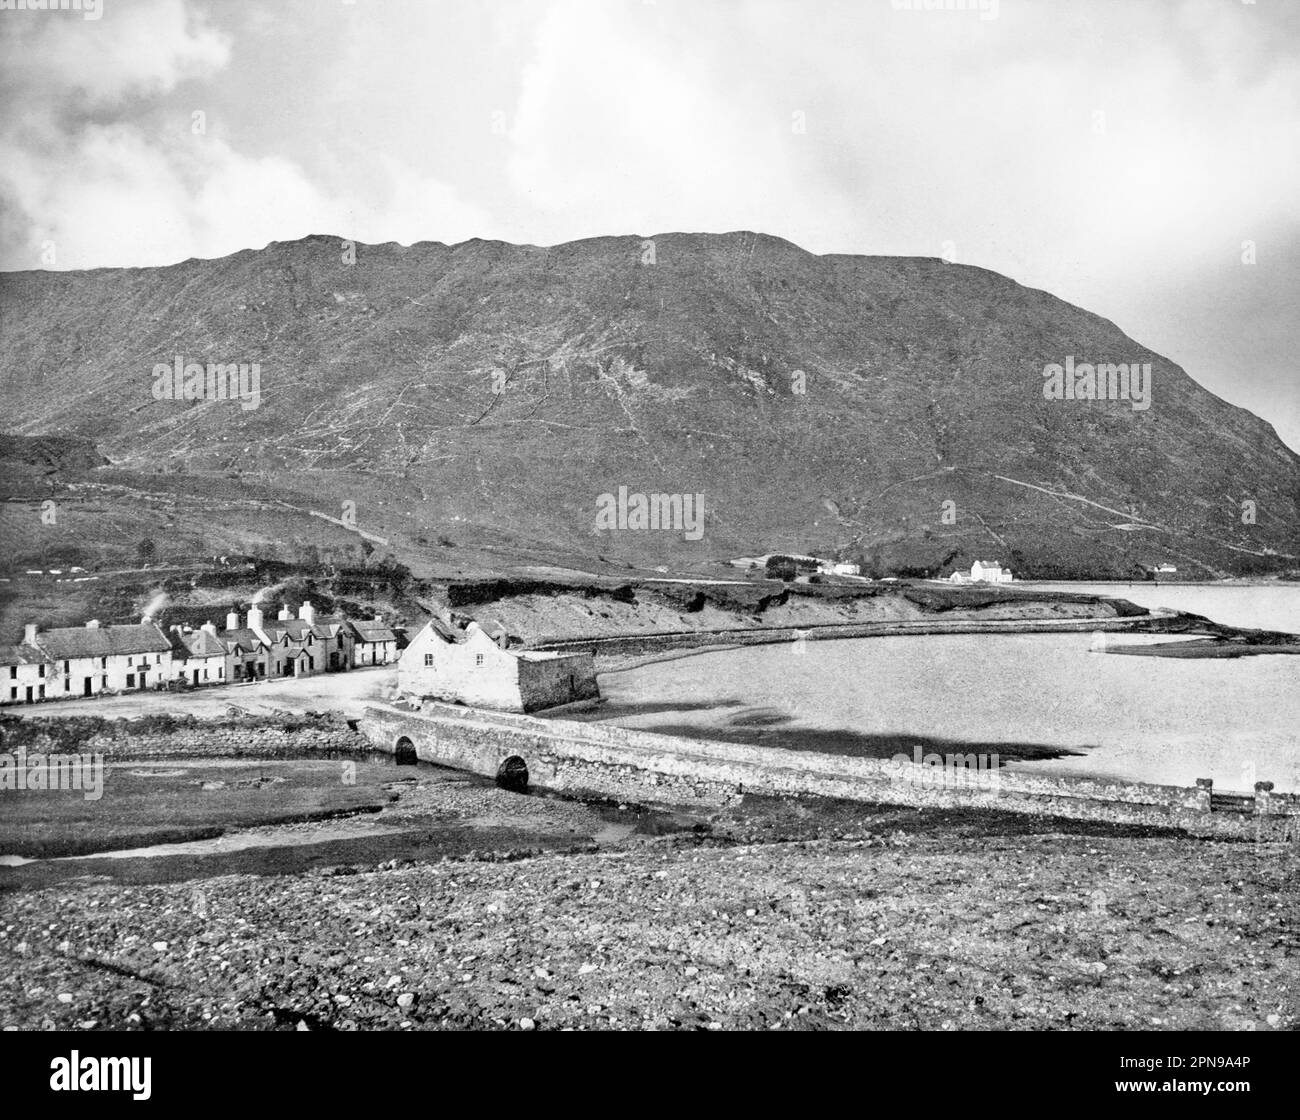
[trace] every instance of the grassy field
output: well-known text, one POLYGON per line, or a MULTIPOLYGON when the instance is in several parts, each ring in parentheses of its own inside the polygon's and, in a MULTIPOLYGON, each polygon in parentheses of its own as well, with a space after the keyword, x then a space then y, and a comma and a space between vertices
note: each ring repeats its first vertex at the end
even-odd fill
POLYGON ((382 787, 394 779, 393 765, 355 761, 347 772, 339 760, 245 761, 168 761, 105 765, 102 798, 90 801, 78 790, 5 790, 0 793, 0 855, 17 855, 31 858, 75 855, 214 837, 242 827, 324 818, 379 807, 392 798, 382 787))

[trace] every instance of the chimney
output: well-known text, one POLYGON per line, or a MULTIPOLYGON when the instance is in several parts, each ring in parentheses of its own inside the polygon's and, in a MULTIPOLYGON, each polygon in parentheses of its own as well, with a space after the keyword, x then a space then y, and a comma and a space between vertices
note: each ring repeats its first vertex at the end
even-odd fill
POLYGON ((278 621, 287 621, 292 620, 293 616, 291 611, 287 603, 282 605, 282 606, 277 616, 278 621))
POLYGON ((146 614, 141 617, 140 624, 143 625, 147 625, 151 623, 152 619, 150 615, 146 614))
POLYGON ((99 620, 90 620, 84 625, 88 629, 100 629, 100 624, 99 620))
POLYGON ((257 630, 261 628, 263 619, 262 611, 255 605, 250 605, 247 614, 247 627, 253 630, 257 630))
POLYGON ((382 614, 376 614, 373 619, 373 622, 377 624, 381 624, 385 621, 382 614))
POLYGON ((304 601, 299 608, 299 618, 310 625, 314 625, 315 621, 315 613, 313 605, 308 601, 304 601))
POLYGON ((217 634, 216 627, 210 619, 204 623, 200 628, 215 637, 217 634))
POLYGON ((37 624, 26 624, 24 630, 24 643, 30 645, 34 645, 35 643, 38 629, 37 624))
POLYGON ((238 614, 232 610, 226 617, 226 630, 235 630, 240 628, 239 623, 238 614))

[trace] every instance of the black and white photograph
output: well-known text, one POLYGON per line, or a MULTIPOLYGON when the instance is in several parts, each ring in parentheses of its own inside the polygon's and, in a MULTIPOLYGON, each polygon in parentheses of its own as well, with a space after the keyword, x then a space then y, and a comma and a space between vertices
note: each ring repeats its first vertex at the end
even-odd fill
POLYGON ((1106 1097, 1257 1097, 1268 1079, 1252 1049, 1300 1026, 1300 2, 1274 0, 0 0, 0 1028, 60 1040, 32 1081, 43 1094, 97 1092, 148 1101, 166 1062, 139 1039, 228 1032, 872 1031, 957 1034, 1001 1064, 1009 1031, 1062 1058, 1086 1035, 1111 1049, 1079 1066, 1106 1097))

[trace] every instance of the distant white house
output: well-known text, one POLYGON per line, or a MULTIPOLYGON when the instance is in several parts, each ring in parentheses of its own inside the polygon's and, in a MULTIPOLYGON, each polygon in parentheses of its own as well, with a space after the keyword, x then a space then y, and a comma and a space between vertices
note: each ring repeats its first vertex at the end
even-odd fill
POLYGON ((435 617, 416 634, 398 660, 398 689, 407 696, 436 699, 516 712, 533 711, 580 700, 599 698, 592 654, 509 650, 504 630, 494 627, 493 635, 472 620, 463 631, 435 617))
POLYGON ((1000 561, 985 561, 977 560, 972 565, 969 575, 960 571, 953 571, 948 580, 953 583, 981 582, 992 583, 1009 583, 1013 581, 1013 575, 1010 570, 1002 567, 1000 561))
POLYGON ((844 576, 858 576, 860 572, 860 565, 852 563, 829 561, 820 561, 818 565, 818 571, 823 574, 830 574, 844 576))

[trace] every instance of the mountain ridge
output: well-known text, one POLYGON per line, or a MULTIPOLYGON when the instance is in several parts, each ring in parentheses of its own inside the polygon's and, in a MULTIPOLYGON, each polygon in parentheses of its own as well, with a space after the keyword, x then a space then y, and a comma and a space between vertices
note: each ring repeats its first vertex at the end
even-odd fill
MULTIPOLYGON (((12 402, 10 433, 92 438, 118 469, 146 478, 186 474, 201 505, 204 478, 245 479, 355 502, 366 526, 415 557, 430 524, 521 534, 578 555, 681 565, 776 548, 851 555, 882 571, 933 572, 993 551, 1024 573, 1128 576, 1158 562, 1183 562, 1203 576, 1288 570, 1300 555, 1300 459, 1264 420, 1219 398, 1109 320, 992 271, 933 258, 814 254, 778 236, 737 232, 602 236, 545 247, 480 240, 369 245, 323 234, 164 267, 1 273, 0 377, 12 402), (701 543, 664 533, 593 532, 596 498, 621 484, 645 493, 706 493, 710 518, 701 543), (1044 400, 1042 366, 1068 358, 1091 363, 1151 363, 1153 388, 1148 412, 1121 400, 1044 400), (157 401, 151 393, 155 365, 184 362, 258 364, 262 399, 249 411, 219 400, 157 401)), ((178 537, 199 548, 208 518, 180 515, 178 537)))

